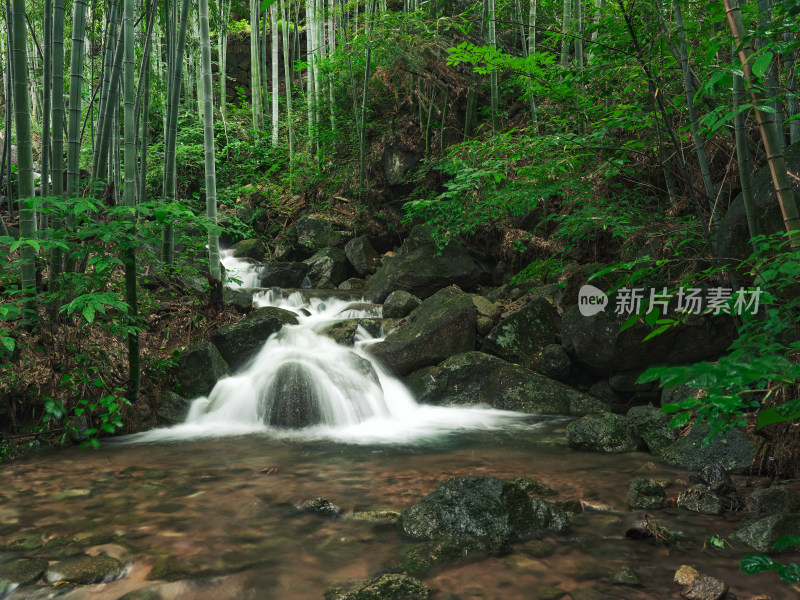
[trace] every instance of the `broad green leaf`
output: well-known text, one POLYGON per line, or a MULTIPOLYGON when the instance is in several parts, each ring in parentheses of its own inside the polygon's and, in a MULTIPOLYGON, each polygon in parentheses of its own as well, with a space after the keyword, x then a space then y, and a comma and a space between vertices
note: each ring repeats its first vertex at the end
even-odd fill
POLYGON ((777 550, 781 550, 800 545, 800 535, 783 535, 773 544, 773 548, 777 550))
POLYGON ((754 62, 753 61, 752 70, 754 75, 759 78, 763 78, 772 61, 773 55, 771 52, 765 52, 758 55, 754 62))
POLYGON ((85 306, 82 312, 84 318, 89 324, 93 323, 95 315, 95 309, 91 306, 85 306))
POLYGON ((800 398, 789 401, 779 406, 763 409, 758 415, 757 424, 758 428, 762 428, 768 425, 792 420, 800 418, 800 398))
POLYGON ((774 569, 776 565, 770 557, 763 554, 750 554, 740 558, 740 569, 748 574, 754 574, 768 570, 774 569))
POLYGON ((10 353, 14 351, 15 345, 15 341, 13 338, 6 336, 0 336, 0 341, 5 349, 10 353))
POLYGON ((779 566, 777 570, 779 577, 784 581, 790 583, 795 583, 800 581, 800 566, 794 563, 791 563, 779 566))

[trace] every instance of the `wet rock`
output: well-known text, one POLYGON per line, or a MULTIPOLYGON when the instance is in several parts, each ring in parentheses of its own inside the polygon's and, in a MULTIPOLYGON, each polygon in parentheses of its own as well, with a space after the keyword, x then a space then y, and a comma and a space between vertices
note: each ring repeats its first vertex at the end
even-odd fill
POLYGON ((531 479, 527 477, 519 477, 513 483, 530 495, 532 495, 540 497, 557 495, 557 492, 545 484, 531 479))
POLYGON ((334 287, 344 281, 348 274, 348 268, 349 264, 344 251, 338 248, 327 247, 320 250, 304 262, 310 266, 307 276, 312 287, 319 287, 320 282, 328 281, 334 285, 334 287))
POLYGON ((435 364, 452 355, 473 350, 476 342, 475 313, 470 297, 452 286, 441 290, 424 301, 406 320, 400 327, 388 335, 385 340, 369 347, 367 350, 398 375, 404 375, 418 368, 435 364))
POLYGON ((700 574, 698 570, 688 565, 683 565, 675 572, 673 580, 680 585, 686 586, 692 583, 700 574))
POLYGON ((352 319, 350 320, 340 321, 327 326, 319 332, 320 334, 330 338, 340 345, 350 346, 354 345, 355 334, 359 323, 358 320, 352 319))
POLYGON ((747 514, 750 519, 757 519, 769 515, 783 513, 796 513, 800 512, 800 493, 796 490, 778 483, 774 483, 769 488, 759 488, 752 491, 745 500, 745 509, 747 514))
POLYGON ((298 288, 302 287, 303 281, 311 269, 311 265, 303 262, 275 262, 265 262, 259 269, 261 281, 261 287, 298 288))
POLYGON ((266 251, 266 246, 260 239, 247 239, 238 242, 230 248, 233 257, 238 258, 249 258, 259 260, 263 258, 266 251))
POLYGON ((628 565, 622 565, 610 575, 609 580, 610 578, 611 583, 619 585, 629 585, 634 586, 639 585, 638 577, 632 568, 628 565))
POLYGON ((54 583, 58 581, 66 581, 71 583, 86 584, 111 581, 121 576, 124 571, 123 565, 115 559, 104 555, 92 556, 84 555, 66 559, 48 567, 44 575, 44 580, 48 583, 54 583))
POLYGON ((409 292, 402 290, 396 290, 387 297, 383 304, 383 316, 386 318, 403 318, 407 316, 421 304, 421 300, 409 292))
POLYGON ((156 414, 160 421, 167 424, 174 424, 184 422, 188 414, 189 409, 191 405, 191 401, 169 390, 164 390, 158 396, 158 404, 156 410, 156 414))
POLYGON ((688 398, 696 398, 699 394, 700 390, 691 386, 681 384, 676 386, 663 386, 661 393, 661 406, 665 406, 667 404, 672 404, 680 402, 688 398))
POLYGON ((36 583, 44 572, 48 565, 47 560, 35 559, 23 559, 0 564, 0 598, 20 586, 29 585, 36 583))
POLYGON ((378 255, 367 236, 362 236, 351 239, 345 246, 344 250, 349 261, 357 273, 361 276, 371 273, 374 273, 380 263, 380 259, 378 255))
POLYGON ((608 381, 610 386, 613 390, 622 394, 629 394, 646 392, 656 390, 657 386, 654 382, 642 383, 638 383, 638 379, 643 370, 636 370, 634 371, 627 371, 613 374, 609 376, 608 381))
POLYGON ((412 231, 395 257, 390 259, 385 258, 384 263, 369 280, 365 289, 365 296, 375 302, 383 302, 393 290, 405 290, 422 299, 427 298, 445 286, 456 285, 464 289, 473 288, 478 282, 481 271, 479 266, 465 249, 454 242, 440 250, 430 238, 430 229, 418 225, 412 231))
POLYGON ((486 316, 478 315, 476 319, 476 327, 477 333, 481 336, 485 336, 491 331, 494 326, 494 321, 486 316))
POLYGON ((679 494, 677 500, 677 506, 684 509, 704 514, 721 514, 724 510, 725 504, 720 497, 703 484, 699 484, 679 494))
POLYGON ((635 406, 630 409, 626 415, 635 435, 642 439, 650 452, 656 455, 676 440, 678 436, 678 431, 669 427, 671 415, 660 412, 657 408, 650 406, 635 406))
POLYGON ((698 471, 708 464, 719 463, 728 471, 741 471, 749 468, 756 455, 755 446, 741 429, 733 429, 727 432, 704 447, 702 443, 709 430, 708 425, 693 425, 688 433, 660 451, 656 455, 667 463, 698 471))
POLYGON ((401 513, 392 509, 358 511, 345 515, 345 520, 366 521, 377 523, 396 523, 401 513))
POLYGON ((474 305, 478 315, 483 316, 493 321, 497 320, 500 316, 501 312, 501 307, 496 303, 483 296, 476 294, 470 294, 474 305))
POLYGON ((474 351, 452 356, 435 367, 420 369, 405 378, 405 382, 420 402, 441 405, 465 405, 484 403, 499 409, 513 410, 535 414, 571 414, 573 406, 583 406, 584 401, 591 403, 592 399, 577 390, 541 375, 481 352, 474 351))
POLYGON ((435 540, 466 536, 487 541, 493 552, 503 552, 510 540, 529 536, 541 532, 563 533, 569 528, 569 522, 566 513, 546 501, 534 500, 513 483, 505 483, 493 477, 464 477, 443 480, 435 490, 418 503, 402 513, 398 525, 402 532, 416 540, 435 540))
POLYGON ((191 398, 208 395, 218 380, 229 374, 229 366, 213 343, 207 341, 194 344, 181 353, 175 373, 175 379, 181 393, 185 396, 191 398))
POLYGON ((549 344, 542 349, 542 351, 535 355, 531 362, 533 370, 550 378, 561 381, 565 380, 569 377, 571 369, 571 360, 568 354, 560 344, 549 344))
POLYGON ((342 513, 342 509, 329 501, 327 498, 320 498, 305 503, 302 508, 303 512, 329 518, 336 518, 342 513))
POLYGON ((683 591, 680 595, 690 600, 721 600, 727 594, 728 586, 725 582, 716 578, 704 575, 700 575, 693 580, 683 591))
POLYGON ((430 596, 430 589, 418 580, 406 575, 396 574, 385 574, 377 578, 363 582, 347 590, 337 589, 327 590, 324 596, 326 600, 427 600, 430 596))
POLYGON ((599 414, 590 414, 570 423, 566 429, 566 437, 570 446, 577 449, 610 453, 619 453, 628 452, 638 449, 641 443, 634 435, 625 417, 611 413, 606 412, 599 414))
POLYGON ((455 536, 444 540, 440 540, 426 544, 419 544, 413 547, 403 558, 400 565, 403 570, 409 573, 419 573, 441 564, 480 554, 485 556, 489 554, 491 549, 486 541, 470 536, 455 536))
POLYGON ((724 467, 720 463, 715 463, 705 467, 700 471, 699 478, 700 482, 708 487, 712 491, 721 495, 727 495, 735 492, 735 486, 730 476, 724 467))
POLYGON ((629 487, 627 500, 629 508, 643 509, 663 508, 666 504, 666 495, 662 486, 655 481, 649 479, 637 478, 632 481, 629 487))
POLYGON ((535 368, 535 355, 543 350, 547 346, 555 342, 558 328, 558 314, 554 306, 543 297, 535 297, 519 311, 510 315, 498 323, 486 337, 481 348, 482 351, 499 357, 510 362, 529 368, 535 368))
POLYGON ((577 305, 566 310, 561 320, 562 344, 574 359, 600 373, 607 374, 617 370, 623 364, 626 369, 634 370, 654 365, 690 363, 722 355, 736 336, 736 327, 731 319, 718 316, 694 316, 685 323, 647 341, 642 341, 651 331, 649 326, 639 323, 620 333, 620 329, 628 317, 608 310, 589 317, 582 316, 577 305))
POLYGON ((280 366, 276 373, 265 397, 272 401, 265 416, 266 424, 277 427, 300 428, 318 424, 322 422, 322 417, 316 393, 316 388, 312 378, 302 363, 292 362, 286 362, 280 366))
POLYGON ((343 248, 351 236, 344 228, 334 221, 321 216, 311 216, 304 213, 295 224, 295 229, 297 236, 297 245, 307 249, 311 253, 328 246, 339 248, 343 248))
POLYGON ((227 363, 233 369, 238 369, 258 353, 267 339, 287 324, 298 324, 295 313, 274 307, 265 307, 255 311, 245 318, 235 323, 220 328, 210 333, 211 340, 227 363))
POLYGON ((348 291, 358 291, 364 289, 366 285, 366 281, 363 279, 353 278, 349 278, 341 283, 338 287, 339 290, 348 291))
POLYGON ((800 513, 790 513, 786 514, 773 514, 754 521, 749 521, 742 527, 734 532, 729 539, 740 542, 760 552, 767 552, 772 550, 774 544, 782 535, 796 535, 800 529, 800 513))
POLYGON ((618 405, 623 403, 624 401, 623 397, 611 388, 608 379, 602 379, 591 386, 588 391, 589 394, 601 400, 608 405, 618 405))
POLYGON ((225 287, 223 290, 223 301, 226 307, 230 307, 242 314, 249 313, 253 307, 253 292, 245 289, 233 289, 225 287))

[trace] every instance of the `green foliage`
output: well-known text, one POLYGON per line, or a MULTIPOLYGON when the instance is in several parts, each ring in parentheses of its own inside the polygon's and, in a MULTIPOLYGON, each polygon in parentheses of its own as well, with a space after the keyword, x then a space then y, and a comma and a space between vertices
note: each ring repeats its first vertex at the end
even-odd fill
MULTIPOLYGON (((760 303, 762 310, 742 313, 739 335, 731 347, 731 353, 715 362, 701 362, 686 366, 652 367, 641 375, 639 382, 659 381, 663 387, 684 384, 706 390, 707 395, 699 399, 691 398, 662 407, 662 411, 675 414, 671 422, 672 427, 683 427, 694 419, 698 422, 707 422, 711 427, 706 443, 718 435, 734 427, 744 427, 746 414, 762 407, 780 392, 795 389, 800 379, 800 366, 794 357, 800 349, 797 316, 800 312, 800 299, 794 290, 799 283, 798 266, 800 251, 788 248, 788 233, 772 236, 760 236, 754 240, 756 249, 746 263, 752 268, 761 298, 760 303)), ((758 427, 800 418, 800 400, 792 399, 777 406, 761 409, 758 418, 758 427)), ((676 320, 661 327, 658 333, 680 322, 676 320)))
MULTIPOLYGON (((777 572, 781 580, 788 583, 795 583, 800 581, 800 565, 793 563, 789 563, 785 564, 774 560, 765 554, 758 553, 744 556, 740 560, 740 569, 748 574, 753 574, 773 570, 777 572)), ((794 535, 784 535, 779 538, 772 547, 776 550, 782 550, 800 545, 800 536, 794 535)))

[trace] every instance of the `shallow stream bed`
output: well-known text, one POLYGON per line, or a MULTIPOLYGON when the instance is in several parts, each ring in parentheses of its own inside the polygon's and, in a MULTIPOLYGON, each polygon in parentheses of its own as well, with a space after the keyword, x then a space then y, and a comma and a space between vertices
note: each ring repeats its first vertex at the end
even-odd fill
MULTIPOLYGON (((393 570, 411 544, 389 523, 324 518, 299 512, 295 506, 322 496, 349 512, 392 508, 401 510, 420 500, 444 478, 461 476, 530 477, 559 491, 558 500, 581 500, 588 510, 576 516, 570 536, 539 542, 515 543, 507 556, 477 559, 442 567, 419 577, 432 588, 435 600, 501 599, 506 600, 559 597, 553 590, 593 589, 595 598, 647 599, 680 597, 681 587, 672 582, 674 571, 684 563, 726 581, 738 600, 766 594, 774 600, 797 599, 799 591, 780 581, 774 572, 749 577, 738 570, 738 559, 748 551, 743 548, 704 548, 704 542, 714 534, 724 539, 745 519, 741 512, 709 517, 673 508, 653 512, 656 519, 678 536, 670 548, 624 537, 626 531, 640 519, 642 512, 627 510, 626 491, 633 477, 647 477, 668 483, 668 496, 688 487, 688 472, 656 464, 645 454, 602 455, 572 451, 563 440, 564 420, 531 421, 504 431, 455 433, 410 446, 374 446, 272 438, 260 434, 174 443, 128 445, 106 444, 99 451, 71 449, 42 453, 0 468, 0 553, 44 557, 52 561, 79 552, 107 552, 128 564, 126 576, 114 582, 75 588, 65 584, 52 589, 67 598, 115 599, 139 589, 131 598, 319 600, 330 585, 393 570), (612 585, 607 577, 625 563, 638 575, 639 586, 612 585)), ((43 586, 14 591, 10 598, 47 597, 43 586)), ((748 481, 737 477, 740 488, 748 481)))

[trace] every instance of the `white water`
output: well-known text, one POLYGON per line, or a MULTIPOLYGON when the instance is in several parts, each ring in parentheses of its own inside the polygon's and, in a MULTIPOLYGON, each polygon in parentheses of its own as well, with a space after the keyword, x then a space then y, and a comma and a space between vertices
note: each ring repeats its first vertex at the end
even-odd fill
MULTIPOLYGON (((318 333, 331 323, 342 320, 380 317, 380 307, 336 299, 307 299, 297 291, 285 299, 280 292, 265 291, 256 294, 254 301, 258 307, 273 306, 289 310, 298 315, 299 325, 287 325, 269 338, 257 356, 235 374, 219 381, 209 395, 194 400, 185 423, 170 428, 152 430, 132 437, 132 442, 162 441, 265 432, 274 437, 298 439, 326 439, 363 444, 386 443, 406 443, 433 438, 448 432, 471 430, 493 430, 521 424, 526 415, 487 408, 437 407, 418 404, 402 383, 384 369, 365 349, 383 338, 374 338, 361 326, 357 328, 354 346, 349 349, 318 333), (269 427, 265 422, 276 396, 276 374, 290 362, 300 366, 318 402, 321 424, 299 429, 269 427)), ((225 251, 222 262, 230 274, 243 282, 236 287, 250 287, 258 275, 250 263, 234 259, 225 251)))

